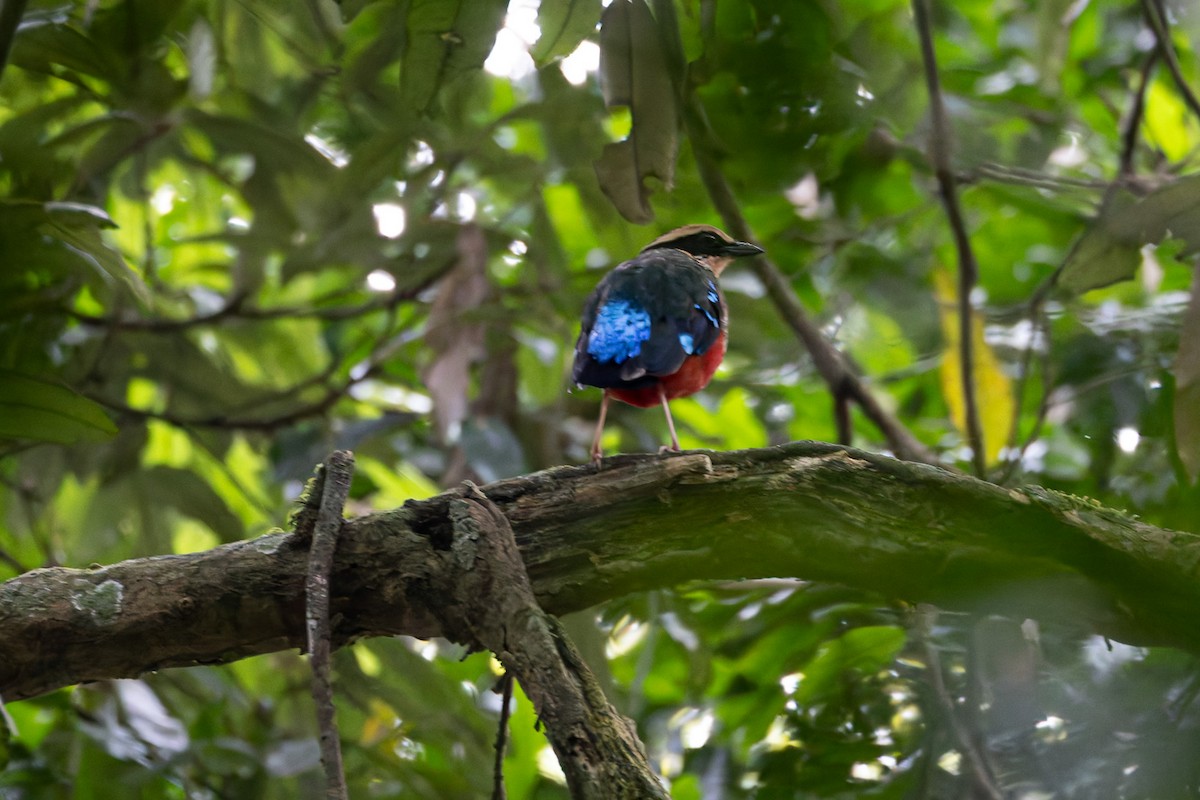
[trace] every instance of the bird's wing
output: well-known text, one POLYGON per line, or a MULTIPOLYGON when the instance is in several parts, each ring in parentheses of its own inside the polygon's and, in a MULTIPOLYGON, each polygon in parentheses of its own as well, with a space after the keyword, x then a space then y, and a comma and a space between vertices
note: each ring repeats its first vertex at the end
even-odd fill
POLYGON ((674 374, 688 356, 702 354, 717 341, 726 322, 723 301, 713 272, 682 251, 665 249, 650 251, 620 265, 601 281, 585 308, 581 334, 576 347, 574 376, 577 383, 603 387, 628 386, 652 382, 654 377, 674 374))

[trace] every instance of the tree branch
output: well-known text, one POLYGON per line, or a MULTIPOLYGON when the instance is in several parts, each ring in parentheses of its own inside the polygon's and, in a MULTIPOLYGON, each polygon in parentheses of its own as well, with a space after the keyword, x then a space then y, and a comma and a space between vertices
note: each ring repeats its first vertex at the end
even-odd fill
POLYGON ((1003 800, 1004 794, 997 788, 992 769, 988 763, 986 750, 977 746, 972 730, 961 719, 955 702, 946 685, 939 651, 932 641, 932 631, 938 612, 934 606, 926 606, 918 609, 919 621, 917 626, 918 636, 925 654, 926 669, 935 698, 947 720, 957 745, 967 764, 975 792, 988 800, 1003 800))
MULTIPOLYGON (((891 450, 902 459, 938 465, 939 459, 878 402, 858 375, 853 372, 840 352, 828 342, 801 305, 786 277, 768 257, 760 255, 748 261, 780 314, 810 354, 814 364, 834 396, 835 409, 847 399, 853 400, 884 435, 891 450)), ((693 95, 685 105, 685 118, 689 137, 700 174, 710 198, 728 232, 736 238, 751 241, 755 239, 718 164, 698 100, 693 95)), ((839 429, 844 426, 839 419, 839 429)))
MULTIPOLYGON (((843 584, 910 601, 1061 623, 1130 643, 1170 645, 1200 653, 1200 629, 1193 611, 1200 606, 1200 535, 1155 528, 1088 501, 1033 487, 1013 491, 948 471, 828 444, 804 442, 764 450, 616 457, 594 466, 563 467, 490 484, 482 490, 511 523, 538 603, 550 614, 567 614, 625 594, 697 580, 788 576, 843 584)), ((301 536, 278 533, 189 555, 142 558, 95 569, 41 568, 0 585, 0 694, 10 702, 83 681, 132 676, 166 667, 220 662, 304 645, 304 591, 308 546, 301 536)), ((345 523, 331 581, 335 647, 365 636, 406 634, 425 638, 446 633, 438 616, 441 557, 451 545, 450 501, 452 493, 345 523)))
POLYGON ((928 0, 911 0, 920 43, 929 98, 932 127, 930 138, 930 153, 943 204, 952 232, 959 260, 958 277, 959 354, 967 440, 972 452, 972 464, 975 475, 981 477, 986 473, 986 457, 982 425, 979 417, 974 374, 973 329, 973 309, 970 296, 978 279, 979 269, 970 242, 958 197, 956 183, 950 160, 951 134, 941 91, 928 8, 928 0))
POLYGON ((349 494, 353 471, 353 457, 351 453, 339 450, 331 454, 326 464, 319 467, 320 501, 312 534, 306 584, 306 599, 307 645, 312 673, 311 691, 316 709, 321 757, 326 776, 326 799, 343 800, 348 797, 334 702, 330 658, 331 653, 330 578, 338 538, 343 524, 343 510, 349 494))
POLYGON ((1142 0, 1142 4, 1147 21, 1154 34, 1159 52, 1162 56, 1185 103, 1196 116, 1200 118, 1200 101, 1186 80, 1170 40, 1170 33, 1164 9, 1160 0, 1142 0))
POLYGON ((555 619, 544 612, 535 598, 509 520, 496 504, 473 484, 467 483, 457 497, 452 496, 447 507, 452 537, 449 552, 442 555, 457 568, 445 569, 436 588, 443 601, 433 610, 452 639, 491 650, 518 679, 535 708, 566 777, 572 797, 605 800, 666 798, 666 793, 650 766, 632 725, 609 704, 595 678, 555 619))

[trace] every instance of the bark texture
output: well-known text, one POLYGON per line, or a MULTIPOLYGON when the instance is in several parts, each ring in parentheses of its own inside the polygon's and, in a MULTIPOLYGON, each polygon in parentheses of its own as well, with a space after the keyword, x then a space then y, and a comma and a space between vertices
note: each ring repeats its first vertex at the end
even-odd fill
POLYGON ((445 601, 436 611, 451 638, 491 650, 519 681, 532 702, 565 774, 572 797, 614 800, 668 797, 650 766, 633 725, 610 705, 599 685, 555 619, 540 608, 532 590, 510 524, 500 509, 472 484, 465 485, 460 497, 450 499, 449 514, 454 541, 446 557, 456 562, 443 572, 448 581, 439 589, 445 601))
MULTIPOLYGON (((693 580, 788 576, 871 589, 885 597, 1068 624, 1127 643, 1172 645, 1200 653, 1200 535, 1151 527, 1095 503, 1033 487, 1011 490, 942 470, 828 444, 803 442, 762 450, 618 457, 595 466, 563 467, 491 484, 481 489, 510 525, 539 605, 553 615, 579 610, 619 595, 693 580)), ((0 585, 0 693, 9 702, 88 680, 130 677, 158 668, 224 661, 304 645, 307 542, 281 532, 191 555, 142 558, 94 569, 50 568, 27 573, 0 585)), ((335 645, 365 636, 404 634, 425 637, 447 634, 448 610, 471 619, 471 608, 448 609, 447 570, 460 570, 453 510, 463 496, 454 491, 344 525, 330 584, 335 645)))

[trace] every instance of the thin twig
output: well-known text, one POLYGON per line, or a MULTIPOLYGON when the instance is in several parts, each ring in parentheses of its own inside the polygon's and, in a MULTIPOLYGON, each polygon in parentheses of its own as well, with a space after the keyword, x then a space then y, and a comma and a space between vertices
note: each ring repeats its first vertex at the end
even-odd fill
POLYGON ((343 509, 347 500, 353 471, 353 455, 348 451, 334 451, 323 467, 324 473, 320 504, 311 542, 306 586, 307 606, 307 641, 312 671, 311 689, 316 708, 321 756, 326 775, 326 799, 331 800, 345 800, 348 796, 343 767, 330 672, 331 635, 329 578, 338 537, 343 523, 343 509))
MULTIPOLYGON (((356 385, 375 376, 394 353, 396 345, 382 345, 377 347, 361 370, 356 370, 340 385, 326 386, 324 396, 274 417, 242 417, 220 414, 204 417, 189 417, 168 412, 134 408, 123 402, 94 393, 84 393, 88 398, 116 412, 137 418, 160 420, 181 428, 212 428, 236 430, 251 430, 269 432, 310 417, 323 415, 356 385)), ((298 392, 323 382, 336 370, 340 359, 333 358, 328 369, 297 384, 254 403, 258 407, 292 396, 298 392)))
POLYGON ((1141 123, 1144 113, 1146 96, 1151 75, 1158 58, 1158 50, 1151 52, 1143 64, 1140 72, 1138 85, 1124 123, 1121 140, 1122 146, 1117 173, 1106 191, 1106 197, 1112 194, 1120 183, 1126 181, 1134 175, 1133 161, 1141 123))
POLYGON ((1049 348, 1048 340, 1042 345, 1039 340, 1042 336, 1049 337, 1050 328, 1044 309, 1044 297, 1035 294, 1029 304, 1029 318, 1032 329, 1028 346, 1021 353, 1018 376, 1014 392, 1013 412, 1010 421, 1010 434, 1007 444, 1008 460, 996 482, 1003 485, 1010 480, 1017 467, 1021 464, 1028 449, 1039 436, 1049 409, 1049 385, 1050 377, 1048 356, 1049 348), (1026 438, 1018 445, 1020 434, 1020 422, 1023 411, 1025 390, 1033 373, 1033 356, 1041 344, 1042 358, 1038 360, 1042 378, 1042 391, 1034 424, 1026 438))
MULTIPOLYGON (((1022 353, 1009 440, 1010 459, 998 481, 1003 484, 1009 481, 1031 445, 1040 435, 1051 404, 1049 387, 1050 377, 1049 341, 1050 329, 1044 307, 1049 290, 1053 287, 1066 264, 1070 261, 1082 237, 1076 240, 1069 252, 1054 273, 1031 297, 1029 303, 1029 318, 1033 327, 1029 346, 1022 353), (1032 356, 1039 339, 1043 336, 1047 338, 1041 349, 1040 370, 1043 382, 1043 388, 1034 424, 1018 448, 1019 422, 1022 412, 1026 384, 1032 372, 1032 356)), ((1118 188, 1128 187, 1135 178, 1134 157, 1140 128, 1145 109, 1145 100, 1151 76, 1158 59, 1158 51, 1152 51, 1146 59, 1140 71, 1138 85, 1122 125, 1121 138, 1122 146, 1116 174, 1108 184, 1100 204, 1097 216, 1102 215, 1114 198, 1118 188)))
POLYGON ((510 705, 512 700, 514 679, 511 672, 506 671, 501 679, 502 691, 502 701, 495 744, 495 757, 493 773, 493 787, 492 800, 506 800, 506 793, 503 770, 509 723, 510 705))
POLYGON ((1106 190, 1113 182, 1100 179, 1088 179, 1049 174, 1035 170, 1014 166, 995 163, 981 163, 971 171, 960 171, 955 174, 959 184, 980 182, 984 180, 1060 191, 1077 190, 1106 190))
POLYGON ((322 415, 347 393, 353 385, 375 374, 382 365, 376 365, 359 376, 349 379, 344 385, 329 387, 321 398, 274 417, 237 417, 220 414, 203 417, 190 417, 166 411, 154 411, 132 407, 123 402, 100 396, 88 394, 89 398, 118 413, 136 418, 160 420, 180 428, 208 428, 270 432, 308 418, 322 415))
POLYGON ((1196 116, 1200 118, 1200 100, 1193 91, 1183 75, 1182 70, 1170 40, 1170 33, 1164 9, 1159 0, 1141 0, 1147 21, 1155 36, 1158 48, 1185 103, 1196 116))
MULTIPOLYGON (((901 459, 940 465, 939 459, 900 422, 884 409, 859 377, 849 368, 843 355, 827 341, 802 307, 786 277, 770 259, 761 255, 749 260, 751 267, 765 288, 780 315, 791 328, 809 353, 815 366, 838 402, 838 398, 848 398, 854 401, 883 434, 891 450, 901 459)), ((750 240, 754 238, 715 156, 700 102, 693 94, 685 105, 685 120, 695 159, 705 188, 727 231, 738 239, 750 240)))
POLYGON ((930 151, 946 215, 952 230, 959 261, 958 278, 959 351, 967 440, 972 452, 972 466, 977 477, 984 477, 986 460, 982 426, 978 411, 974 371, 973 329, 974 321, 970 295, 977 281, 979 271, 959 203, 956 184, 950 161, 950 131, 941 91, 928 9, 926 0, 911 0, 920 41, 925 75, 929 96, 932 127, 930 138, 930 151))
POLYGON ((397 289, 387 294, 356 305, 321 307, 320 303, 332 298, 321 298, 303 307, 282 307, 264 308, 244 305, 245 297, 240 295, 231 296, 218 310, 183 318, 118 317, 93 315, 69 309, 63 310, 68 316, 85 325, 151 333, 174 333, 195 327, 219 324, 228 319, 256 322, 295 318, 315 318, 327 321, 337 321, 356 318, 379 310, 391 310, 401 302, 415 298, 445 273, 452 262, 448 262, 443 268, 433 271, 415 285, 397 289))
POLYGON ((19 734, 15 720, 12 717, 5 704, 2 696, 0 696, 0 722, 6 730, 6 735, 2 738, 6 741, 16 738, 19 734))
POLYGON ((1004 795, 995 783, 984 752, 978 748, 970 730, 964 725, 957 712, 954 699, 946 686, 942 672, 939 653, 932 641, 931 632, 938 612, 935 607, 922 604, 918 609, 917 633, 923 647, 931 687, 947 717, 961 753, 968 766, 975 785, 989 800, 1004 800, 1004 795))

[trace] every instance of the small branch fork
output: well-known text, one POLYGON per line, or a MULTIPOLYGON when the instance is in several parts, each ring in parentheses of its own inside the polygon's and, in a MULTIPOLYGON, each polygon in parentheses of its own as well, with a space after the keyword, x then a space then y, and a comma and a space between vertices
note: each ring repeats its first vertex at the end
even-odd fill
POLYGON ((961 375, 967 439, 972 452, 972 468, 977 477, 985 476, 986 458, 982 426, 979 415, 974 372, 973 327, 974 321, 970 295, 977 282, 979 272, 958 198, 956 182, 950 161, 951 134, 941 91, 929 14, 928 0, 911 0, 919 37, 929 98, 932 127, 930 138, 930 153, 948 221, 952 230, 959 261, 958 310, 961 375))
POLYGON ((597 682, 555 618, 545 613, 537 603, 509 521, 501 510, 473 484, 467 481, 448 507, 453 536, 450 551, 436 551, 449 562, 438 573, 431 589, 444 599, 437 611, 449 637, 472 646, 490 649, 521 684, 535 708, 565 774, 572 797, 620 800, 624 798, 667 798, 666 792, 650 767, 631 722, 620 716, 605 698, 597 682))
POLYGON ((343 510, 348 497, 353 471, 353 455, 348 451, 335 451, 320 468, 311 488, 305 507, 298 518, 297 532, 304 535, 304 525, 311 526, 311 539, 306 586, 306 614, 307 644, 312 671, 311 690, 316 707, 321 757, 326 776, 326 800, 347 800, 348 796, 333 698, 330 660, 331 648, 330 593, 329 579, 338 538, 343 522, 343 510), (312 505, 319 498, 314 525, 312 505))
POLYGON ((1164 6, 1160 0, 1141 0, 1146 19, 1155 36, 1157 47, 1186 105, 1196 116, 1200 118, 1200 100, 1187 82, 1185 78, 1170 39, 1170 34, 1164 6))

